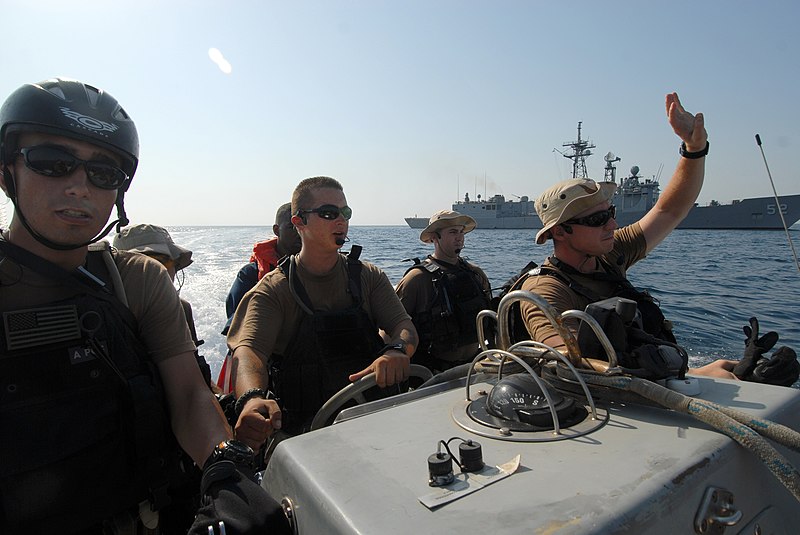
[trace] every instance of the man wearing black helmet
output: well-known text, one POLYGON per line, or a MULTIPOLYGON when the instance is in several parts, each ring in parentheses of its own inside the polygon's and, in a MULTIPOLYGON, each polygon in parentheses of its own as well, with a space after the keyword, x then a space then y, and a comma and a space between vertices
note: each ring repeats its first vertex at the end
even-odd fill
POLYGON ((176 506, 199 492, 188 474, 198 473, 178 447, 174 439, 203 471, 202 504, 193 532, 206 533, 208 525, 226 524, 228 532, 245 533, 247 522, 256 527, 271 524, 283 531, 287 528, 281 510, 258 486, 243 475, 251 450, 233 439, 220 410, 194 362, 194 348, 177 295, 163 266, 143 255, 110 250, 105 242, 98 243, 116 223, 126 224, 123 198, 138 164, 138 136, 131 118, 110 94, 74 80, 54 79, 23 86, 9 96, 0 111, 0 186, 15 206, 11 227, 0 235, 0 392, 0 426, 6 430, 0 474, 0 533, 134 533, 140 523, 157 533, 186 532, 194 514, 176 506), (254 507, 241 506, 239 495, 246 495, 254 507), (118 220, 105 226, 116 204, 118 220))

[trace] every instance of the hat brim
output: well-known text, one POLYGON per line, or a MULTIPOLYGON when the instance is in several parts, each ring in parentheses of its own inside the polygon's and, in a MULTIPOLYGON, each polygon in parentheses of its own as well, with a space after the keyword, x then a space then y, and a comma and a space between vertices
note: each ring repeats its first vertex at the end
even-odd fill
POLYGON ((154 244, 145 244, 134 247, 127 250, 144 254, 157 254, 167 256, 175 261, 175 270, 178 271, 187 267, 193 263, 192 256, 192 251, 173 244, 169 245, 165 243, 156 243, 154 244))
POLYGON ((470 232, 477 227, 477 223, 472 217, 465 215, 460 215, 454 218, 447 218, 439 219, 428 225, 420 234, 420 240, 425 243, 432 243, 434 237, 436 237, 436 234, 440 229, 452 226, 463 226, 465 234, 470 232))
POLYGON ((536 244, 544 244, 548 238, 548 233, 553 227, 557 226, 574 217, 578 214, 592 207, 612 199, 617 189, 617 185, 613 182, 598 182, 599 188, 590 194, 580 196, 575 198, 565 205, 555 221, 552 223, 543 227, 536 235, 536 244))
POLYGON ((175 260, 175 268, 177 272, 189 266, 193 262, 192 257, 192 251, 174 244, 169 245, 171 252, 170 256, 175 260))

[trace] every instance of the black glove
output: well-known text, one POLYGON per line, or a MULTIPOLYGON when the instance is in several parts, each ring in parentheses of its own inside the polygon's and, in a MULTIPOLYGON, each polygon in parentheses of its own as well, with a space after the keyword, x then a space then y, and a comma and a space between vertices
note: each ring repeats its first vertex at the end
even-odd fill
POLYGON ((759 339, 759 322, 754 316, 749 319, 750 326, 743 326, 743 331, 746 337, 744 356, 734 368, 733 372, 740 380, 749 380, 760 359, 762 359, 763 355, 773 347, 778 340, 779 336, 775 331, 770 331, 759 339))
POLYGON ((258 534, 279 535, 283 534, 290 535, 292 531, 280 505, 271 498, 265 490, 238 470, 236 465, 231 460, 221 460, 212 463, 204 469, 201 485, 201 504, 188 535, 205 535, 221 533, 220 523, 224 521, 224 534, 229 535, 253 535, 258 534))
POLYGON ((782 386, 790 386, 794 384, 800 376, 800 362, 798 362, 796 352, 787 346, 783 346, 774 352, 771 358, 762 360, 753 370, 751 376, 746 380, 761 383, 765 383, 782 386))

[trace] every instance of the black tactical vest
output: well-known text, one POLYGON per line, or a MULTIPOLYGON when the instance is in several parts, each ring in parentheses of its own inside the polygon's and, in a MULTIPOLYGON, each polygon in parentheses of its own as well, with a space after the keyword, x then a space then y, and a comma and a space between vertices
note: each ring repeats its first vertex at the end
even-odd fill
POLYGON ((284 355, 272 354, 270 368, 270 381, 280 402, 282 411, 282 430, 293 435, 307 431, 316 413, 331 396, 350 383, 348 376, 365 368, 373 362, 383 344, 376 327, 362 307, 361 282, 362 265, 358 258, 361 248, 354 245, 347 259, 348 289, 352 299, 351 307, 336 311, 325 311, 315 310, 296 272, 296 262, 294 256, 285 258, 279 266, 288 279, 294 297, 305 313, 284 355))
MULTIPOLYGON (((183 456, 171 432, 162 385, 155 367, 137 336, 136 319, 114 296, 85 283, 67 280, 71 275, 64 270, 56 279, 75 286, 76 294, 70 298, 21 310, 3 311, 0 332, 0 426, 4 435, 0 443, 0 533, 72 533, 93 526, 148 499, 159 509, 170 501, 168 488, 189 468, 178 465, 183 456)), ((12 245, 0 240, 0 254, 18 259, 12 245)), ((61 269, 41 259, 33 261, 61 269)))
POLYGON ((420 269, 426 273, 434 287, 434 297, 431 303, 427 303, 422 310, 413 314, 412 319, 417 330, 420 342, 416 355, 435 357, 470 343, 477 344, 476 316, 482 310, 490 308, 490 301, 483 288, 479 276, 461 258, 453 270, 446 270, 429 257, 408 269, 407 273, 414 269, 420 269))

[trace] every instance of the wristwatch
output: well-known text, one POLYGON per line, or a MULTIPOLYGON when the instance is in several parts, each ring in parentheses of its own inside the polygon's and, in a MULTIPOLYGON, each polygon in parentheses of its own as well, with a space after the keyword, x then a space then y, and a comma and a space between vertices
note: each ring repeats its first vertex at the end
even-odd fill
POLYGON ((396 350, 406 354, 406 350, 407 344, 404 342, 397 342, 399 343, 388 344, 381 348, 379 355, 382 355, 391 350, 396 350))
POLYGON ((243 442, 233 439, 229 439, 218 444, 214 449, 212 453, 204 464, 204 468, 212 464, 222 460, 229 460, 237 465, 241 465, 249 467, 253 465, 255 454, 252 448, 243 442))
POLYGON ((682 142, 679 149, 679 153, 683 158, 692 159, 698 159, 704 157, 708 154, 709 150, 709 142, 707 141, 705 146, 702 150, 694 152, 688 152, 685 142, 682 142))

